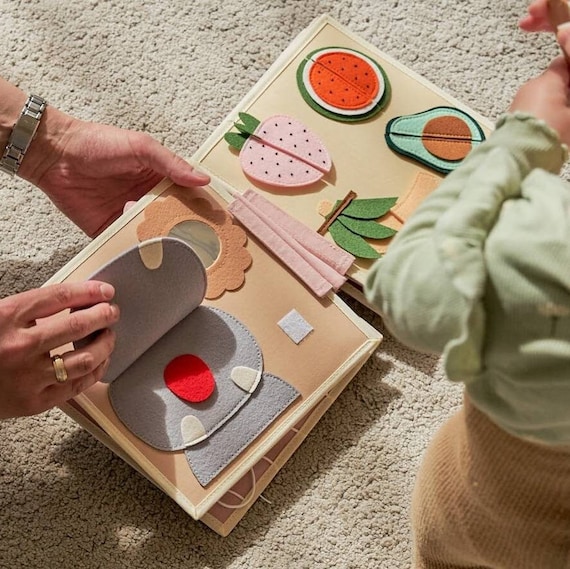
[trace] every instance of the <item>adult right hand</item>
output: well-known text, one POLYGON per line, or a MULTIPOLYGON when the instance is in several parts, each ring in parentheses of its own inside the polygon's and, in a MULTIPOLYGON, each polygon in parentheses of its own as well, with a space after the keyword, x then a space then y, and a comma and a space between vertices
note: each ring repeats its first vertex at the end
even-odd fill
POLYGON ((109 358, 114 347, 115 335, 109 328, 119 320, 119 310, 117 306, 110 304, 115 292, 111 285, 96 281, 88 281, 80 283, 62 283, 24 292, 0 300, 0 419, 37 414, 60 404, 75 396, 102 378, 108 366, 109 358), (57 381, 50 352, 60 347, 90 336, 86 345, 61 355, 68 378, 63 383, 57 381))

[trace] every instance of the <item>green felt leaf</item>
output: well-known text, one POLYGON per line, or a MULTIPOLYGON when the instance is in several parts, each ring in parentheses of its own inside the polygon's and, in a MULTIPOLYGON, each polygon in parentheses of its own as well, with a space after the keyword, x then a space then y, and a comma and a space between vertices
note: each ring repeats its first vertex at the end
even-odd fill
POLYGON ((373 220, 363 220, 346 217, 342 214, 336 219, 348 229, 354 233, 363 237, 374 239, 385 239, 391 237, 396 234, 396 230, 393 229, 380 224, 373 220))
POLYGON ((243 124, 244 125, 240 125, 236 123, 236 127, 242 132, 247 133, 253 135, 260 123, 260 121, 251 115, 243 112, 239 112, 239 117, 243 124))
POLYGON ((224 138, 229 145, 237 150, 241 150, 245 143, 248 137, 248 135, 240 133, 234 133, 230 132, 225 134, 224 138))
POLYGON ((355 256, 361 258, 376 259, 382 255, 369 245, 363 238, 349 230, 341 223, 337 220, 329 227, 329 231, 333 239, 338 246, 355 256))
MULTIPOLYGON (((343 210, 342 215, 352 217, 358 219, 367 219, 369 220, 376 219, 384 215, 394 206, 397 201, 397 197, 389 197, 387 198, 355 199, 343 210)), ((335 207, 338 207, 340 202, 336 202, 335 207)))
POLYGON ((239 123, 235 123, 234 125, 237 130, 241 133, 248 136, 248 137, 253 133, 251 132, 250 132, 249 128, 239 123))

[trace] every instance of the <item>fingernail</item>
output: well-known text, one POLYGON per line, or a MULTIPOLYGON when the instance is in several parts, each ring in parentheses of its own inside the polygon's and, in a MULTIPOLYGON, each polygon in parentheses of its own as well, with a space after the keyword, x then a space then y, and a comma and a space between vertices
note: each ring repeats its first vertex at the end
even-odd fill
POLYGON ((118 317, 120 313, 119 309, 117 305, 113 304, 114 305, 110 305, 111 310, 114 318, 118 318, 118 317))
POLYGON ((194 177, 205 183, 209 183, 211 177, 206 174, 194 169, 193 172, 194 177))
POLYGON ((102 293, 103 298, 107 300, 111 299, 114 295, 115 291, 112 285, 111 285, 107 283, 103 283, 100 287, 101 295, 102 293))

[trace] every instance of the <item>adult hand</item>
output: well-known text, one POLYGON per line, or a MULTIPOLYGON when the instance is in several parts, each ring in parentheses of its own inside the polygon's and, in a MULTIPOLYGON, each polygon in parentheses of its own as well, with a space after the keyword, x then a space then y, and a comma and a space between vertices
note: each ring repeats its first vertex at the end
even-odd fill
MULTIPOLYGON (((543 120, 558 132, 562 141, 570 146, 570 110, 569 103, 570 91, 569 87, 570 77, 568 66, 563 56, 556 58, 542 74, 524 84, 517 93, 510 107, 510 111, 520 111, 529 113, 543 120)), ((565 50, 570 53, 570 25, 564 25, 558 28, 558 41, 565 50)))
POLYGON ((75 396, 102 378, 108 366, 109 357, 114 347, 115 335, 109 328, 120 318, 118 308, 108 303, 115 294, 112 285, 95 281, 81 283, 67 283, 48 286, 18 294, 0 300, 0 419, 40 413, 62 403, 75 396), (52 350, 84 338, 100 330, 83 348, 61 354, 68 377, 67 381, 58 384, 50 354, 52 350), (70 313, 58 314, 67 309, 73 309, 70 313))
POLYGON ((147 134, 106 125, 82 121, 71 117, 48 105, 41 122, 37 137, 32 143, 20 168, 19 175, 43 190, 60 210, 90 236, 96 236, 121 214, 126 202, 139 199, 163 178, 168 177, 181 186, 200 186, 209 183, 209 177, 196 171, 186 162, 147 134))

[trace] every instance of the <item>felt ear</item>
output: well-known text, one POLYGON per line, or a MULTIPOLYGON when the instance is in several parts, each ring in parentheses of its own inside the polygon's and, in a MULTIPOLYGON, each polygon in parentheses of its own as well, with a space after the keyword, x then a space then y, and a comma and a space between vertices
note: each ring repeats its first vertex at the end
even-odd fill
POLYGON ((139 252, 142 262, 148 270, 154 270, 158 268, 162 265, 163 257, 163 246, 161 240, 149 240, 139 244, 139 252))
POLYGON ((253 393, 255 390, 261 378, 261 371, 245 366, 235 366, 231 372, 231 378, 236 385, 248 393, 253 393))
POLYGON ((187 415, 182 420, 180 425, 183 441, 186 446, 192 446, 204 440, 207 436, 206 430, 200 420, 196 417, 192 415, 187 415))

